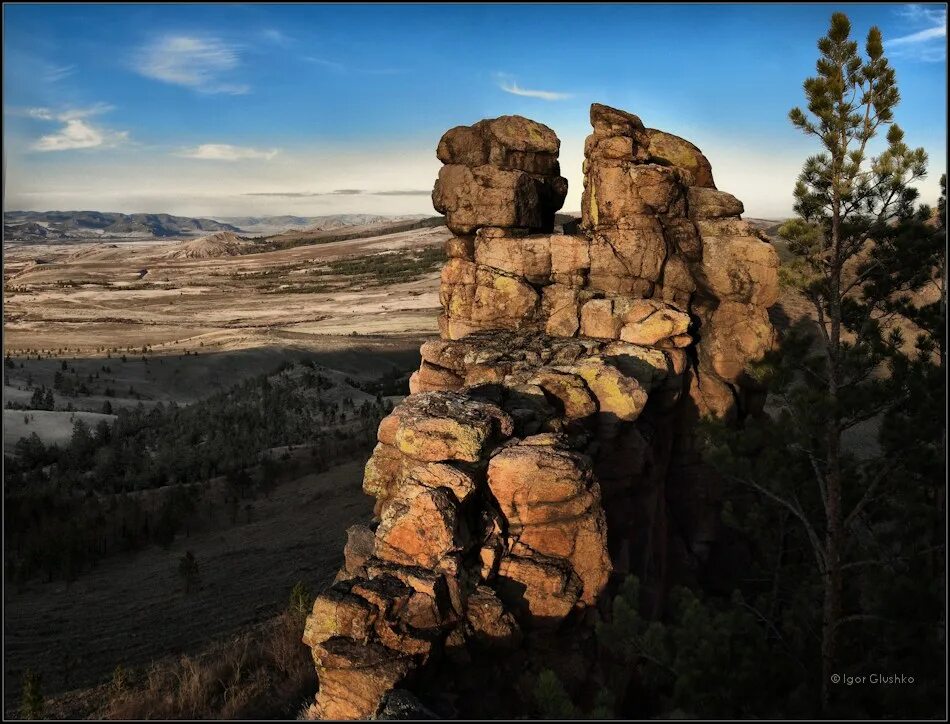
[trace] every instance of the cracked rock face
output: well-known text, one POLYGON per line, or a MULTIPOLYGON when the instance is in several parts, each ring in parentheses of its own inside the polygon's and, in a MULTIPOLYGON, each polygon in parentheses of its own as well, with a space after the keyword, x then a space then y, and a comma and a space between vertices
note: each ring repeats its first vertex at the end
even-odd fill
POLYGON ((658 607, 668 584, 689 573, 714 536, 718 514, 715 479, 698 461, 693 430, 702 416, 738 421, 761 391, 747 369, 775 343, 767 312, 778 296, 778 256, 765 238, 742 218, 742 201, 715 187, 709 161, 691 142, 646 126, 632 113, 594 103, 590 116, 593 132, 586 140, 581 220, 554 234, 554 217, 568 190, 558 163, 559 141, 551 128, 519 116, 504 116, 450 129, 437 145, 442 164, 432 201, 456 236, 448 241, 440 285, 440 338, 421 345, 422 363, 410 380, 410 394, 380 423, 377 444, 365 468, 363 491, 377 499, 374 521, 349 528, 342 567, 333 584, 316 598, 303 635, 316 665, 320 688, 310 715, 324 719, 396 718, 405 710, 435 716, 426 697, 439 690, 455 703, 455 712, 517 717, 526 698, 516 685, 525 673, 549 666, 551 650, 578 658, 579 671, 592 669, 594 652, 587 649, 591 609, 605 604, 621 577, 634 572, 651 588, 658 607), (463 683, 474 678, 488 683, 488 690, 463 683))

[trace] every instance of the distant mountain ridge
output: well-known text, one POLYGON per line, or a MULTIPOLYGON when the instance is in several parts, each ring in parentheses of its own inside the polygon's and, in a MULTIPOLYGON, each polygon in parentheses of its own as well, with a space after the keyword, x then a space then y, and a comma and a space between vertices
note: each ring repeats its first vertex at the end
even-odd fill
POLYGON ((4 237, 17 240, 73 239, 94 236, 143 236, 163 238, 192 234, 223 231, 240 232, 240 228, 227 223, 205 218, 184 217, 161 213, 126 214, 115 212, 81 211, 54 211, 46 212, 24 211, 4 212, 4 237))
POLYGON ((204 218, 179 216, 162 213, 147 213, 127 214, 116 212, 82 211, 4 211, 4 240, 26 242, 85 240, 98 237, 103 238, 162 239, 220 232, 261 235, 286 232, 290 230, 316 232, 387 223, 416 221, 429 218, 423 214, 387 215, 354 213, 311 216, 274 215, 204 218))

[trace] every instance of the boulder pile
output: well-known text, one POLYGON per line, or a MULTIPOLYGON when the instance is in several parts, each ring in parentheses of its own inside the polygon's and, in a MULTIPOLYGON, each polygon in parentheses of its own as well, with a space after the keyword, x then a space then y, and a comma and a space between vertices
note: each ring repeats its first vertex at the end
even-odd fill
POLYGON ((555 233, 554 218, 568 190, 558 164, 559 140, 550 128, 522 117, 506 116, 448 130, 437 147, 442 167, 432 197, 453 232, 441 278, 441 339, 423 344, 421 365, 410 381, 410 395, 380 424, 376 448, 366 466, 363 490, 377 499, 373 524, 350 528, 343 567, 333 584, 316 598, 303 638, 312 651, 320 683, 313 718, 348 719, 377 717, 390 702, 435 690, 451 693, 442 714, 490 715, 490 704, 523 699, 523 677, 559 640, 559 658, 582 657, 593 609, 606 604, 612 584, 631 572, 641 576, 657 607, 683 559, 700 551, 716 504, 698 470, 691 430, 702 415, 735 420, 752 412, 763 396, 745 370, 774 343, 767 310, 778 298, 778 257, 764 236, 741 218, 742 202, 715 187, 709 160, 689 141, 645 126, 635 115, 594 103, 585 151, 582 215, 575 234, 555 233), (494 683, 495 691, 467 690, 458 667, 494 683))

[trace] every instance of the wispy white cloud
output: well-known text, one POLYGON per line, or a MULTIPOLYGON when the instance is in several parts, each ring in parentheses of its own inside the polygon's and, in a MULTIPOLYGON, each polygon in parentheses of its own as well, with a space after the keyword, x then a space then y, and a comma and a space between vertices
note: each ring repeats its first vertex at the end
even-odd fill
POLYGON ((196 147, 183 150, 176 154, 181 157, 204 160, 221 161, 260 160, 271 160, 279 153, 278 149, 263 150, 226 144, 202 144, 196 147))
POLYGON ((304 56, 303 59, 307 62, 325 67, 335 71, 343 71, 346 69, 343 63, 311 56, 304 56))
POLYGON ((357 72, 372 75, 398 75, 406 72, 405 70, 398 68, 372 68, 368 69, 358 69, 357 72))
POLYGON ((345 73, 352 73, 370 75, 397 75, 406 71, 398 68, 383 67, 375 68, 367 68, 351 67, 341 62, 312 56, 302 56, 301 60, 327 68, 336 72, 345 73))
POLYGON ((889 45, 893 46, 920 43, 925 42, 932 39, 945 38, 947 34, 946 26, 940 26, 926 29, 890 40, 889 45))
POLYGON ((106 113, 114 110, 114 106, 104 103, 98 103, 88 107, 72 108, 55 111, 49 108, 41 107, 37 107, 14 111, 18 115, 24 115, 43 120, 51 121, 56 120, 65 122, 66 121, 85 118, 106 113))
POLYGON ((913 4, 901 8, 897 13, 910 25, 926 25, 921 29, 889 40, 885 39, 885 46, 889 49, 894 49, 891 56, 931 62, 940 62, 946 58, 947 12, 946 7, 938 8, 913 4))
POLYGON ((48 83, 54 83, 64 79, 72 75, 76 72, 77 66, 73 64, 58 66, 49 64, 46 70, 43 74, 43 80, 48 83))
POLYGON ((77 119, 67 121, 60 131, 43 136, 32 145, 32 149, 38 151, 59 151, 77 149, 105 147, 112 147, 128 139, 128 132, 108 132, 94 126, 85 121, 77 119))
POLYGON ((914 22, 928 24, 935 24, 942 21, 946 22, 946 8, 916 4, 908 4, 897 9, 897 14, 910 22, 914 22))
POLYGON ((500 73, 496 75, 499 89, 511 94, 526 97, 537 98, 542 100, 551 101, 565 100, 572 96, 568 93, 543 90, 521 88, 509 75, 500 73))
POLYGON ((294 40, 294 39, 276 28, 267 28, 262 31, 262 36, 269 41, 284 46, 291 44, 294 40))
POLYGON ((251 88, 246 84, 232 82, 229 78, 240 65, 239 47, 213 37, 201 37, 181 35, 170 35, 158 39, 140 49, 134 61, 135 69, 144 76, 172 84, 188 87, 203 93, 220 93, 238 95, 248 93, 251 88))
POLYGON ((129 133, 125 131, 115 131, 94 124, 85 119, 113 110, 112 106, 100 103, 86 108, 75 108, 57 111, 46 108, 34 108, 26 109, 25 114, 39 120, 64 124, 57 132, 43 135, 29 147, 36 151, 57 151, 94 148, 111 148, 129 141, 129 133))

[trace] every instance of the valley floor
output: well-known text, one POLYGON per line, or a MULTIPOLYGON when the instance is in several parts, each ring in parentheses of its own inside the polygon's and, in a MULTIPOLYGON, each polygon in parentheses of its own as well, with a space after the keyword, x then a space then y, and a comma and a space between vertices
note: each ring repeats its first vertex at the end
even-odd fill
POLYGON ((194 259, 173 257, 176 243, 51 245, 7 247, 4 251, 4 352, 19 355, 31 350, 61 354, 97 355, 109 350, 136 351, 147 345, 155 354, 176 354, 317 343, 322 335, 436 333, 441 245, 451 234, 443 226, 358 239, 313 244, 259 253, 194 259))

